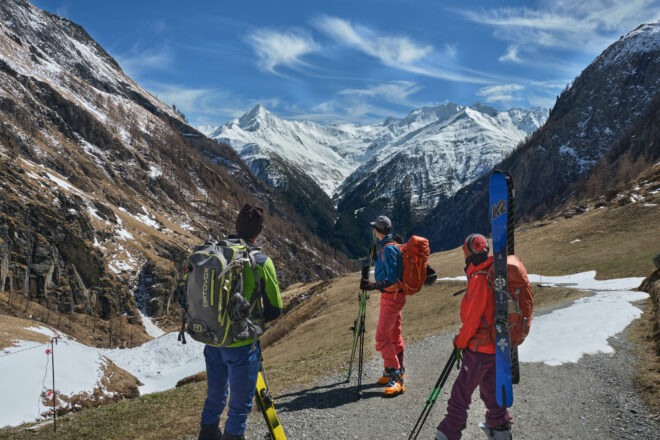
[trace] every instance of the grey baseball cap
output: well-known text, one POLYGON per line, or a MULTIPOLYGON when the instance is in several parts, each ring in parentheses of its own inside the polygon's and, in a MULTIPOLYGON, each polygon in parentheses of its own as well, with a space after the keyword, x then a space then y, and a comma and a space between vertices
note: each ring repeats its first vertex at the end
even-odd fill
POLYGON ((370 223, 373 227, 382 232, 388 232, 390 231, 392 226, 391 222, 389 218, 383 215, 377 217, 375 221, 370 223))

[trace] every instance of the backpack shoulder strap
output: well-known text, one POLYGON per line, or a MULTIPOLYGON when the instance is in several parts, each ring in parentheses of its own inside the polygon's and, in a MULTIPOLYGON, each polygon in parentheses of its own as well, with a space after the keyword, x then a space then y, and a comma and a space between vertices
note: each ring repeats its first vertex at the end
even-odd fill
POLYGON ((487 279, 490 279, 489 273, 488 271, 480 270, 482 271, 477 271, 470 274, 470 279, 474 276, 479 274, 483 274, 486 275, 487 279))

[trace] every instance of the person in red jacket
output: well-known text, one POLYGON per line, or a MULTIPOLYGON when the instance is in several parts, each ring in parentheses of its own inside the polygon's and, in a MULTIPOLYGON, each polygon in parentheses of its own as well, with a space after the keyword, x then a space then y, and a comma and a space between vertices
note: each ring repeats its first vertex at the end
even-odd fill
POLYGON ((486 424, 480 425, 490 438, 496 440, 511 440, 510 418, 506 409, 499 406, 496 399, 495 386, 495 347, 492 331, 494 316, 494 296, 488 285, 488 271, 494 258, 488 256, 489 250, 488 240, 482 234, 471 234, 466 239, 463 246, 466 265, 465 269, 468 281, 468 287, 462 300, 460 314, 463 325, 454 340, 454 346, 457 351, 458 359, 462 359, 463 365, 453 386, 447 408, 447 414, 437 428, 436 440, 457 440, 461 438, 461 431, 465 428, 472 395, 476 388, 480 387, 480 396, 486 407, 486 424))

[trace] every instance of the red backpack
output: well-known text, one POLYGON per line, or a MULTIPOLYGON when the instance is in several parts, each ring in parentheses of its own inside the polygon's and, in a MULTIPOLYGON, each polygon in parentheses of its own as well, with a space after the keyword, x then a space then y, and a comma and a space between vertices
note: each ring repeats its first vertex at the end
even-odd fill
MULTIPOLYGON (((508 291, 514 310, 510 309, 508 314, 509 324, 510 342, 513 348, 519 345, 524 341, 530 330, 533 311, 533 293, 528 279, 527 272, 521 260, 516 255, 508 255, 507 260, 508 284, 508 291)), ((481 271, 471 274, 486 273, 488 278, 488 285, 489 293, 494 295, 492 284, 494 278, 493 265, 488 268, 488 272, 481 271)), ((493 326, 491 329, 491 342, 495 342, 495 330, 493 326)))
POLYGON ((398 244, 394 242, 387 243, 387 245, 394 245, 401 251, 402 275, 398 281, 398 285, 405 295, 411 295, 417 293, 421 288, 426 280, 427 274, 427 264, 430 253, 429 244, 427 239, 419 236, 413 236, 404 244, 398 244))

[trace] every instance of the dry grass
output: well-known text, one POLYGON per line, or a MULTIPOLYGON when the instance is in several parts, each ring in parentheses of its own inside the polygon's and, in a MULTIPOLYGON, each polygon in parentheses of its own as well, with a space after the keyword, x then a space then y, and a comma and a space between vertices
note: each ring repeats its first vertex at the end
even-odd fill
POLYGON ((3 322, 13 316, 18 316, 28 323, 27 327, 43 324, 54 328, 84 344, 99 347, 137 346, 151 339, 142 326, 128 322, 128 317, 124 315, 114 317, 106 321, 85 314, 73 313, 59 313, 46 307, 38 302, 27 299, 20 294, 14 293, 10 296, 8 292, 0 292, 0 313, 3 322))
POLYGON ((50 338, 43 334, 29 330, 28 328, 37 326, 38 324, 31 320, 12 317, 3 315, 0 321, 0 350, 10 347, 15 346, 17 342, 21 340, 42 343, 50 342, 50 338))
MULTIPOLYGON (((598 279, 638 276, 646 276, 654 270, 652 258, 660 249, 660 206, 644 206, 639 204, 593 210, 569 219, 560 219, 555 222, 544 221, 521 227, 516 230, 516 253, 522 260, 530 273, 546 275, 562 275, 596 269, 598 279), (576 239, 581 240, 571 244, 576 239)), ((432 254, 429 262, 438 272, 440 277, 462 275, 463 269, 462 250, 458 249, 432 254)))
POLYGON ((636 353, 639 357, 639 362, 636 367, 635 383, 647 403, 656 414, 660 414, 660 357, 656 352, 656 342, 653 338, 653 305, 651 299, 644 300, 643 308, 644 312, 641 318, 634 325, 631 332, 631 339, 637 346, 636 353))

